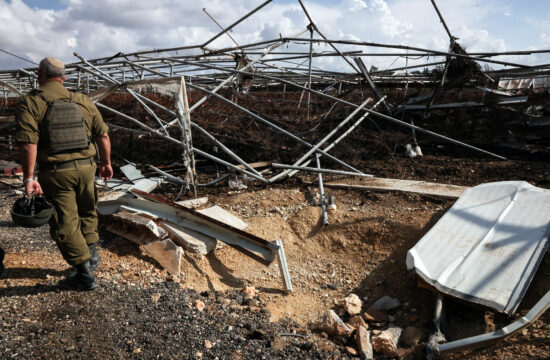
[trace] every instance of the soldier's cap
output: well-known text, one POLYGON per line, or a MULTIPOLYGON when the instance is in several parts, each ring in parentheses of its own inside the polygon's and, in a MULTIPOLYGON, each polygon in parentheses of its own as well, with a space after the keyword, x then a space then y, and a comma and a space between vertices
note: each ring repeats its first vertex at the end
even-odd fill
POLYGON ((63 69, 65 68, 64 63, 60 60, 54 57, 48 57, 43 60, 46 64, 47 63, 56 68, 63 69))

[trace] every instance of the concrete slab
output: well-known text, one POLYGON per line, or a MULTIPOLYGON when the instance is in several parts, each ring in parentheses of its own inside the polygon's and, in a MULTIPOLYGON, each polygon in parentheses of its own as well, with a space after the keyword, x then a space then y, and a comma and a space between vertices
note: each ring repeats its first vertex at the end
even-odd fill
POLYGON ((353 184, 331 183, 325 183, 324 186, 330 188, 350 189, 374 191, 395 191, 408 192, 426 195, 438 196, 442 197, 455 199, 459 198, 468 187, 420 181, 380 178, 374 178, 370 179, 363 179, 360 185, 353 184))
POLYGON ((164 221, 159 223, 163 229, 167 231, 170 238, 177 244, 187 251, 206 255, 215 249, 217 245, 217 240, 214 238, 189 229, 182 227, 170 222, 164 221))
POLYGON ((175 203, 179 205, 185 206, 185 207, 194 209, 208 203, 208 197, 201 197, 201 198, 185 200, 181 201, 176 201, 175 203))
POLYGON ((167 239, 149 242, 143 245, 142 248, 165 269, 172 275, 179 276, 180 274, 181 259, 183 254, 183 249, 175 244, 171 239, 167 239))
POLYGON ((217 220, 240 230, 243 230, 247 228, 248 224, 236 216, 218 206, 214 206, 209 208, 201 210, 197 210, 197 212, 201 213, 217 220))

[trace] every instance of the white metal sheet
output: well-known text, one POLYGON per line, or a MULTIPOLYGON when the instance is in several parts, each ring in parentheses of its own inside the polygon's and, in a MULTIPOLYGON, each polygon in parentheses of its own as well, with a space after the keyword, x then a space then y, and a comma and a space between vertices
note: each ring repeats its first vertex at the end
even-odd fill
POLYGON ((491 307, 498 311, 511 314, 516 310, 544 255, 549 243, 550 217, 550 190, 535 187, 523 181, 510 181, 484 184, 468 189, 449 210, 407 254, 407 267, 416 271, 419 276, 442 292, 491 307))

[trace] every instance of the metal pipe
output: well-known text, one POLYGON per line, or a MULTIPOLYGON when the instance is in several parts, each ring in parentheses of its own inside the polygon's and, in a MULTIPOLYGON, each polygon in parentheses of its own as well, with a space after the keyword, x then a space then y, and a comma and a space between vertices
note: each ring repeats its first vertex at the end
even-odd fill
MULTIPOLYGON (((360 118, 351 126, 339 137, 326 147, 322 151, 328 152, 342 140, 349 134, 355 130, 360 124, 364 119, 368 117, 369 113, 366 113, 360 118)), ((308 161, 304 163, 296 164, 294 165, 304 166, 308 166, 312 160, 308 160, 308 161)), ((374 109, 378 107, 382 102, 382 100, 380 100, 370 108, 374 109)), ((290 172, 289 177, 290 177, 297 173, 299 171, 294 171, 290 172)), ((385 95, 384 98, 386 97, 385 95)))
POLYGON ((321 42, 329 44, 334 43, 348 45, 370 46, 374 47, 393 48, 429 52, 436 55, 460 57, 477 61, 497 64, 525 68, 532 68, 532 66, 514 63, 481 58, 475 57, 473 56, 447 52, 403 45, 385 44, 369 42, 348 40, 336 40, 297 38, 286 38, 286 37, 281 40, 303 42, 311 41, 316 42, 321 42))
POLYGON ((241 18, 236 21, 224 30, 205 42, 205 43, 200 46, 201 49, 204 49, 205 47, 216 39, 232 29, 234 27, 255 13, 264 7, 271 2, 273 1, 271 0, 267 0, 259 6, 241 18))
MULTIPOLYGON (((318 174, 318 179, 320 195, 321 204, 323 221, 323 225, 326 226, 328 225, 328 216, 327 211, 326 200, 324 191, 322 174, 320 171, 318 174)), ((315 156, 317 168, 318 170, 322 170, 321 168, 320 161, 320 157, 318 153, 317 153, 313 156, 315 156)))
POLYGON ((286 164, 272 163, 272 167, 276 168, 285 169, 289 169, 303 171, 318 173, 324 173, 340 175, 352 176, 367 177, 371 178, 374 177, 373 175, 343 171, 338 170, 326 169, 321 169, 309 167, 289 165, 286 164))
MULTIPOLYGON (((217 25, 223 32, 224 28, 214 19, 214 17, 207 12, 206 8, 202 8, 203 12, 217 25)), ((227 31, 227 36, 231 39, 236 46, 240 46, 232 36, 227 31)))
POLYGON ((431 0, 432 3, 438 15, 440 20, 444 27, 451 41, 454 41, 455 38, 452 35, 438 8, 434 0, 431 0))
MULTIPOLYGON (((302 1, 303 0, 298 0, 306 16, 310 22, 313 26, 315 31, 325 40, 327 40, 327 38, 322 34, 313 21, 306 8, 302 1)), ((358 71, 352 63, 347 59, 345 55, 340 52, 332 43, 333 42, 329 42, 329 45, 350 65, 352 69, 358 72, 358 71)))

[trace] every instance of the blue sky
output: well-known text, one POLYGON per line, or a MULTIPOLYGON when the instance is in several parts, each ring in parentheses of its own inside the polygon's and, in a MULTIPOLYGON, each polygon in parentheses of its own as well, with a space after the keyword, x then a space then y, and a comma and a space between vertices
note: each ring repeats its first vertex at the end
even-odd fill
MULTIPOLYGON (((129 52, 145 49, 172 47, 199 44, 220 30, 201 12, 204 7, 222 24, 227 25, 263 2, 263 0, 158 0, 154 1, 146 0, 0 0, 0 48, 36 61, 46 56, 54 55, 68 62, 74 61, 73 50, 88 58, 108 56, 120 51, 129 52)), ((334 39, 359 40, 416 46, 446 51, 448 39, 429 0, 304 0, 305 4, 321 31, 328 37, 334 39)), ((435 0, 452 32, 460 38, 459 42, 470 51, 502 51, 536 49, 550 49, 550 1, 523 0, 435 0)), ((234 29, 232 35, 242 44, 293 34, 308 24, 296 0, 276 0, 234 29)), ((550 58, 544 54, 530 57, 506 57, 501 60, 533 64, 550 62, 550 58)), ((0 69, 29 66, 20 60, 0 54, 0 69)), ((383 67, 388 66, 394 59, 373 57, 365 59, 367 64, 383 67)), ((346 65, 325 59, 317 61, 319 66, 345 69, 346 65)), ((212 45, 218 47, 230 45, 230 40, 223 36, 212 45)), ((373 48, 360 48, 368 52, 386 51, 373 48)), ((397 59, 395 65, 404 64, 404 59, 397 59)), ((352 45, 341 50, 357 50, 352 45)), ((322 46, 316 50, 324 51, 322 46)))

